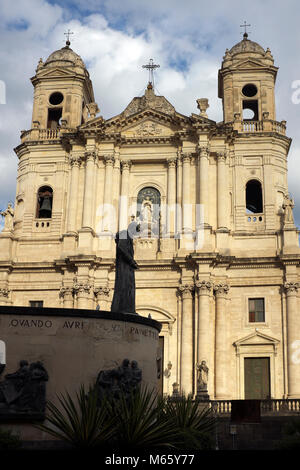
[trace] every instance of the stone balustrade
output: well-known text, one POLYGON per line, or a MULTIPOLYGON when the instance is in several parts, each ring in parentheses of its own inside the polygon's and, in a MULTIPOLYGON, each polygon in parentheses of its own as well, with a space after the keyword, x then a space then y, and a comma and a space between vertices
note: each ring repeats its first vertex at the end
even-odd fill
POLYGON ((21 143, 23 143, 29 141, 39 141, 54 140, 58 140, 61 138, 64 133, 74 132, 77 130, 73 129, 66 128, 48 129, 44 129, 35 128, 25 131, 21 131, 21 143))
POLYGON ((236 121, 233 123, 234 129, 241 133, 249 133, 274 132, 282 135, 286 135, 286 121, 282 121, 280 122, 272 120, 267 119, 258 121, 254 120, 248 120, 236 121))
MULTIPOLYGON (((260 404, 261 408, 261 415, 273 415, 275 414, 280 415, 290 414, 288 415, 300 415, 300 399, 270 399, 268 400, 261 400, 260 404)), ((209 405, 213 410, 216 414, 221 415, 231 414, 231 400, 209 400, 209 405)))

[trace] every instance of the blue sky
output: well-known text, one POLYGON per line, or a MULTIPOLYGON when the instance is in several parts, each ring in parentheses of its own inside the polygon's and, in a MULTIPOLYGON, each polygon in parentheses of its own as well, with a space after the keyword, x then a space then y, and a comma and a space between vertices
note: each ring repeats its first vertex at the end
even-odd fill
POLYGON ((122 111, 133 97, 139 95, 146 85, 147 73, 140 67, 152 58, 161 65, 156 75, 157 90, 166 96, 179 112, 189 115, 193 112, 197 112, 196 99, 202 97, 210 98, 209 117, 218 121, 222 119, 221 101, 217 97, 217 74, 226 48, 230 48, 242 38, 240 25, 246 20, 250 25, 250 39, 259 42, 265 49, 269 46, 279 69, 276 91, 277 120, 287 119, 288 135, 293 138, 289 159, 289 188, 296 201, 295 215, 296 221, 300 226, 300 197, 299 172, 300 142, 300 104, 292 103, 292 83, 300 78, 300 61, 299 57, 300 31, 298 25, 300 9, 300 3, 295 0, 278 1, 274 0, 243 2, 235 0, 215 0, 211 2, 200 0, 74 0, 59 1, 52 0, 1 0, 0 5, 0 80, 6 84, 6 104, 0 104, 0 209, 4 208, 9 200, 14 201, 17 160, 12 148, 19 144, 20 129, 29 129, 31 118, 33 89, 29 79, 33 76, 40 56, 45 60, 53 51, 64 46, 65 40, 64 32, 69 28, 75 33, 71 38, 73 50, 80 54, 88 67, 93 83, 96 100, 104 117, 108 118, 122 111))

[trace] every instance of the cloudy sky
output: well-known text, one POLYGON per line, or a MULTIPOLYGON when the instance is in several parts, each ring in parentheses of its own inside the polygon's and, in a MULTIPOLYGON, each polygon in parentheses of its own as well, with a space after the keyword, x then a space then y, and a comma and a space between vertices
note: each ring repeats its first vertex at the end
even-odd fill
POLYGON ((296 202, 295 215, 296 223, 300 227, 300 186, 299 182, 300 134, 300 91, 300 74, 300 32, 299 23, 300 3, 296 0, 252 0, 248 2, 233 0, 216 0, 212 2, 198 0, 0 0, 0 209, 5 208, 8 201, 14 201, 17 158, 12 149, 19 143, 20 130, 30 128, 33 91, 29 78, 33 76, 40 56, 45 60, 51 52, 64 46, 65 42, 64 32, 69 29, 74 32, 71 38, 73 50, 80 54, 88 67, 93 83, 96 100, 104 117, 108 118, 122 111, 131 99, 142 94, 147 82, 147 72, 140 67, 152 58, 161 66, 155 77, 157 93, 166 96, 179 112, 189 115, 193 112, 198 112, 195 99, 202 97, 210 98, 209 117, 220 122, 222 118, 221 102, 217 97, 217 74, 226 48, 230 48, 242 38, 240 26, 245 20, 251 24, 249 38, 259 43, 265 48, 269 46, 279 69, 276 92, 277 120, 288 120, 288 135, 294 139, 289 156, 289 189, 296 202), (6 90, 4 103, 4 85, 6 90))

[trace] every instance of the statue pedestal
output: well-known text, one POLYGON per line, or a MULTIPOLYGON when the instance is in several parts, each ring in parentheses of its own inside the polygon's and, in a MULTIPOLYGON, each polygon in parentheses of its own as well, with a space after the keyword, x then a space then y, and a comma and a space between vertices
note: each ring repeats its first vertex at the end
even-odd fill
MULTIPOLYGON (((20 360, 34 362, 42 360, 43 365, 49 375, 49 380, 44 382, 46 389, 46 399, 58 405, 57 396, 61 393, 69 392, 73 396, 78 390, 81 383, 87 387, 95 383, 100 372, 108 373, 112 370, 122 368, 122 364, 127 363, 131 374, 141 376, 141 384, 151 389, 158 389, 157 372, 157 355, 158 341, 161 324, 154 320, 134 314, 126 314, 104 311, 55 308, 38 308, 7 306, 0 306, 1 340, 5 342, 7 349, 10 353, 7 359, 5 375, 16 372, 20 360)), ((0 395, 0 423, 9 420, 13 421, 10 428, 17 431, 23 441, 41 441, 47 438, 43 432, 27 424, 42 418, 40 414, 32 416, 33 410, 27 410, 21 399, 16 408, 10 399, 15 391, 12 383, 11 389, 5 388, 6 396, 0 395)), ((23 389, 28 403, 28 388, 23 389)), ((0 384, 6 379, 1 373, 0 384)), ((35 391, 33 386, 33 400, 35 391)))
POLYGON ((12 254, 12 250, 13 236, 12 232, 8 231, 3 231, 0 235, 0 261, 2 261, 11 260, 12 254))
POLYGON ((196 401, 198 401, 205 402, 210 400, 210 398, 208 394, 208 391, 206 390, 202 390, 204 391, 198 391, 196 397, 196 401))

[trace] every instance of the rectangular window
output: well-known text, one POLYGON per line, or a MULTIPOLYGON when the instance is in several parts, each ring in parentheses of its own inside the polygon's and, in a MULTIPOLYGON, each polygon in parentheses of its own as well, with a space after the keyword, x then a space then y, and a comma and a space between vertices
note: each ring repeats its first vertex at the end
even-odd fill
POLYGON ((253 299, 249 299, 249 322, 265 322, 265 313, 264 298, 251 298, 253 299))
POLYGON ((29 301, 29 306, 32 307, 39 308, 43 307, 43 301, 29 301))

